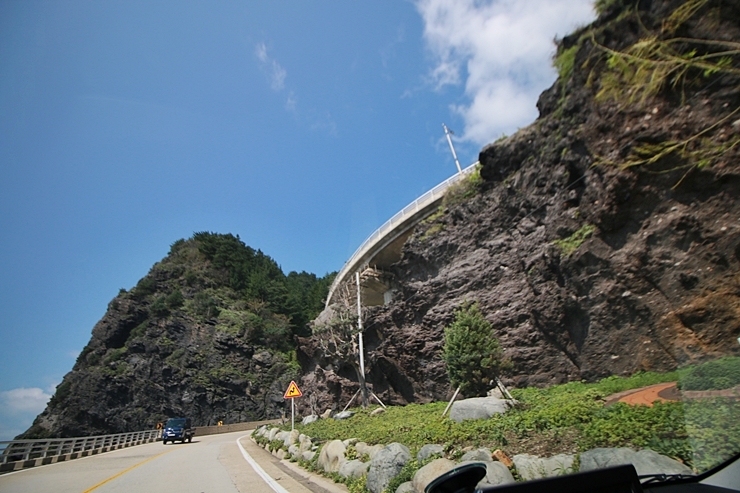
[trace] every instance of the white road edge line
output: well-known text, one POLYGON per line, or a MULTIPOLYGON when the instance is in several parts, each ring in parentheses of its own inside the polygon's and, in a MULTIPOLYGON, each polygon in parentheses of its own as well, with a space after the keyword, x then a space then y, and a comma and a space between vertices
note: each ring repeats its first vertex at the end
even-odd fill
POLYGON ((257 463, 246 451, 239 441, 243 438, 249 438, 251 435, 245 435, 235 440, 244 458, 261 478, 277 493, 289 493, 286 489, 279 484, 260 467, 257 463))

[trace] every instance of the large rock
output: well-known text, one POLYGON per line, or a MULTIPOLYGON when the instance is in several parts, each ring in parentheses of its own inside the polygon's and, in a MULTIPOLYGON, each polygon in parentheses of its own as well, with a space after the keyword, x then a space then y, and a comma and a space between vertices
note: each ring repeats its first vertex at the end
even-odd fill
POLYGON ((399 474, 404 465, 411 459, 411 453, 407 447, 398 443, 391 443, 378 452, 371 461, 367 477, 367 488, 373 493, 382 493, 394 477, 399 474))
POLYGON ((638 475, 659 474, 694 474, 691 469, 677 461, 648 449, 637 451, 627 448, 597 448, 582 453, 580 457, 580 472, 626 464, 633 464, 638 475))
POLYGON ((301 457, 303 460, 308 462, 312 461, 316 454, 316 452, 312 451, 304 451, 306 452, 302 452, 301 457))
POLYGON ((283 435, 284 439, 283 443, 287 447, 298 442, 299 437, 300 433, 296 430, 292 430, 291 432, 287 432, 283 435))
POLYGON ((374 445, 370 446, 363 442, 359 442, 355 444, 355 448, 359 456, 366 455, 372 460, 378 452, 384 448, 384 446, 379 444, 374 445))
POLYGON ((573 468, 574 456, 565 454, 560 454, 547 458, 541 458, 528 454, 519 454, 512 457, 517 471, 521 478, 525 480, 529 480, 557 476, 571 473, 573 468))
POLYGON ((415 490, 411 481, 402 483, 398 488, 397 488, 395 493, 415 493, 415 490))
POLYGON ((333 419, 337 420, 341 420, 351 418, 355 413, 351 411, 343 411, 334 415, 333 419))
POLYGON ((442 456, 444 453, 444 447, 440 445, 436 444, 428 444, 421 447, 421 448, 417 454, 417 461, 422 462, 430 457, 435 456, 442 456))
POLYGON ((495 462, 490 460, 486 461, 465 461, 460 463, 459 465, 475 462, 483 462, 486 466, 486 476, 480 481, 476 487, 478 489, 485 487, 515 483, 515 480, 510 470, 506 466, 499 462, 495 462))
POLYGON ((290 444, 290 438, 291 432, 285 431, 281 431, 276 435, 275 440, 282 441, 284 445, 287 446, 290 444))
POLYGON ((303 452, 311 450, 313 446, 312 440, 308 437, 305 435, 301 434, 299 437, 299 444, 300 452, 303 453, 303 452))
POLYGON ((269 441, 271 441, 275 440, 279 433, 281 433, 281 430, 278 428, 271 428, 267 436, 269 441))
POLYGON ((461 461, 482 462, 488 462, 492 461, 492 454, 490 450, 486 448, 480 448, 475 450, 467 452, 461 457, 461 461))
POLYGON ((338 471, 339 475, 345 478, 357 478, 362 476, 366 474, 368 470, 370 464, 356 459, 355 460, 345 461, 342 463, 338 471))
POLYGON ((346 447, 341 440, 334 440, 324 445, 319 455, 318 466, 327 472, 338 472, 342 464, 346 459, 345 455, 346 447))
POLYGON ((477 398, 466 399, 454 402, 450 412, 450 419, 457 422, 469 419, 487 419, 496 414, 503 414, 510 408, 510 402, 492 397, 479 397, 477 398))
POLYGON ((412 480, 413 486, 416 492, 423 493, 428 484, 440 476, 455 468, 455 463, 449 459, 440 458, 432 461, 428 464, 420 468, 415 474, 412 480))
POLYGON ((302 419, 302 423, 303 425, 307 425, 315 422, 319 420, 320 419, 318 415, 312 414, 307 416, 306 416, 302 419))

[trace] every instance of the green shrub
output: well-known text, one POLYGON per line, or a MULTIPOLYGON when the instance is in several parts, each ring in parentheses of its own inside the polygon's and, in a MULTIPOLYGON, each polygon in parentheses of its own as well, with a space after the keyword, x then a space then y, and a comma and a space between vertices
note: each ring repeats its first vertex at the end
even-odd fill
POLYGON ((149 311, 152 317, 159 319, 164 318, 168 316, 170 312, 169 308, 167 304, 166 297, 162 296, 156 298, 149 308, 149 311))
POLYGON ((50 404, 57 404, 63 401, 70 393, 71 385, 69 381, 64 381, 59 384, 56 388, 55 392, 51 399, 50 404))
POLYGON ((476 304, 469 304, 461 307, 455 314, 455 321, 444 330, 445 340, 442 357, 445 362, 450 380, 453 386, 459 386, 463 394, 469 396, 483 396, 491 387, 491 381, 499 375, 503 367, 503 351, 498 341, 494 336, 491 324, 484 318, 476 304))
POLYGON ((140 300, 156 292, 157 288, 156 280, 152 277, 147 276, 141 279, 134 289, 132 289, 132 294, 134 298, 140 300))
POLYGON ((561 81, 561 84, 565 84, 572 74, 575 60, 575 56, 580 46, 576 45, 568 49, 562 50, 557 56, 554 61, 555 68, 558 70, 559 77, 561 81))
POLYGON ((145 335, 146 334, 146 330, 148 326, 149 321, 147 319, 136 327, 130 332, 129 339, 131 339, 141 337, 145 335))
POLYGON ((165 303, 169 309, 174 310, 180 308, 184 302, 184 298, 181 291, 178 289, 168 295, 165 299, 165 303))
POLYGON ((127 349, 124 347, 120 348, 109 350, 105 358, 106 363, 110 363, 115 362, 123 358, 127 352, 127 349))
POLYGON ((464 202, 476 195, 482 189, 483 181, 480 172, 481 165, 479 164, 474 171, 456 183, 452 185, 446 190, 442 206, 444 208, 464 202))
POLYGON ((724 357, 719 359, 696 366, 689 367, 679 371, 680 378, 679 385, 682 390, 718 390, 730 388, 740 384, 740 357, 724 357))

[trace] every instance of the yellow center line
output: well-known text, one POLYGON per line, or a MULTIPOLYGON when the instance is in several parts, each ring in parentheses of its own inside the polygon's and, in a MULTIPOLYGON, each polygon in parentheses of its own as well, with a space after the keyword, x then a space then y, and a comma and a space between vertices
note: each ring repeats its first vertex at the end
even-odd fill
POLYGON ((108 478, 86 490, 81 493, 89 493, 103 485, 119 477, 144 464, 165 454, 171 452, 176 449, 172 449, 151 457, 128 468, 108 478))

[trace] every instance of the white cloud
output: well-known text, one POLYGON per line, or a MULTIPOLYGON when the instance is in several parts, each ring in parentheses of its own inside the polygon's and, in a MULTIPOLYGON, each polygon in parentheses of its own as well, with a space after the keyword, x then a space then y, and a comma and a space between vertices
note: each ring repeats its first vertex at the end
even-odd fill
POLYGON ((34 417, 42 411, 51 397, 51 394, 45 392, 42 388, 18 388, 7 391, 0 392, 0 413, 9 415, 20 414, 33 413, 34 417))
POLYGON ((562 37, 576 28, 593 20, 592 0, 455 0, 416 0, 416 6, 424 22, 424 39, 434 59, 434 66, 430 73, 430 82, 436 89, 464 83, 464 95, 469 102, 453 106, 452 111, 460 115, 465 123, 462 139, 479 144, 488 143, 504 133, 511 133, 518 127, 526 126, 537 117, 536 102, 539 94, 554 82, 556 75, 551 60, 555 50, 553 39, 557 36, 562 37))
POLYGON ((18 388, 7 391, 0 392, 0 440, 10 440, 30 427, 36 416, 43 411, 52 394, 46 392, 40 388, 18 388))
POLYGON ((275 91, 281 91, 285 86, 285 80, 287 73, 279 63, 268 55, 266 45, 263 43, 258 43, 255 49, 255 53, 261 64, 261 66, 268 76, 271 88, 275 91))

